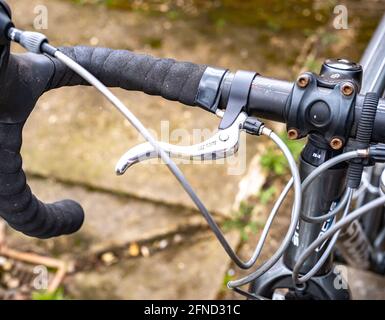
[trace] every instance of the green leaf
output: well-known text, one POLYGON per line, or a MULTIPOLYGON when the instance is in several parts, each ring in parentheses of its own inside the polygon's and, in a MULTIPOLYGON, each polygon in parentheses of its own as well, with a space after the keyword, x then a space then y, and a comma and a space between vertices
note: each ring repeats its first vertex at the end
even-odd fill
MULTIPOLYGON (((282 175, 288 173, 289 168, 286 159, 279 149, 275 145, 267 147, 266 152, 261 156, 260 163, 262 167, 266 170, 275 174, 276 175, 282 175)), ((305 142, 298 140, 289 140, 285 131, 279 134, 281 139, 285 142, 292 154, 295 159, 298 159, 303 148, 305 142)))
POLYGON ((273 198, 276 193, 277 190, 275 186, 270 186, 269 188, 260 191, 259 196, 260 202, 264 205, 265 205, 273 198))
POLYGON ((56 291, 52 293, 48 292, 45 290, 36 291, 32 292, 32 300, 64 300, 64 293, 62 288, 60 288, 56 290, 56 291))

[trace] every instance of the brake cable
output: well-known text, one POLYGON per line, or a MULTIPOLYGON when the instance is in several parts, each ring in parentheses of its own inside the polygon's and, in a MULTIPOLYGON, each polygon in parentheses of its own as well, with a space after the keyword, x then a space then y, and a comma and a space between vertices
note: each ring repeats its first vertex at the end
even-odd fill
POLYGON ((338 232, 342 229, 346 227, 355 220, 368 213, 373 209, 380 206, 385 204, 385 196, 381 196, 359 208, 353 211, 346 216, 335 224, 323 234, 313 242, 311 244, 300 256, 298 259, 296 266, 293 271, 293 278, 295 282, 299 282, 297 278, 299 271, 299 269, 310 255, 312 254, 315 249, 325 241, 338 232))
MULTIPOLYGON (((370 153, 368 149, 360 149, 347 152, 330 159, 322 164, 318 167, 303 181, 302 186, 302 192, 321 174, 326 170, 340 163, 351 159, 358 158, 364 158, 368 157, 370 153)), ((269 263, 271 261, 267 261, 266 263, 256 270, 250 274, 240 279, 228 282, 228 287, 232 288, 237 287, 244 285, 253 281, 259 277, 271 267, 269 263)), ((275 253, 274 257, 278 255, 280 248, 275 253)), ((309 255, 312 253, 310 251, 309 255)), ((305 261, 307 257, 303 260, 305 261)), ((278 257, 276 261, 278 261, 278 257)))
POLYGON ((364 170, 362 177, 361 185, 355 192, 353 199, 355 200, 359 198, 362 193, 366 191, 374 195, 376 195, 380 194, 380 188, 372 184, 369 180, 368 176, 364 170))
MULTIPOLYGON (((335 233, 326 248, 322 255, 318 260, 316 264, 304 275, 299 276, 299 271, 303 264, 296 263, 293 269, 292 277, 295 284, 303 284, 312 278, 319 270, 324 264, 327 259, 331 253, 336 243, 339 236, 341 229, 335 233)), ((354 189, 348 188, 346 192, 347 196, 343 202, 343 204, 340 209, 337 213, 342 210, 342 206, 344 207, 344 211, 342 217, 343 219, 349 212, 349 210, 352 200, 354 189)), ((336 223, 334 221, 333 225, 336 223)))
MULTIPOLYGON (((267 235, 268 228, 250 260, 246 262, 242 261, 231 247, 217 224, 188 182, 179 168, 146 128, 140 121, 106 86, 87 70, 57 49, 49 44, 47 38, 42 34, 34 32, 22 31, 13 27, 8 30, 8 35, 11 40, 17 42, 30 52, 40 54, 44 53, 48 55, 56 58, 92 85, 114 105, 140 134, 150 143, 154 150, 167 166, 202 214, 229 257, 241 268, 247 269, 253 266, 259 256, 262 246, 267 235)), ((288 246, 294 233, 300 215, 301 197, 301 183, 299 173, 294 159, 284 142, 273 132, 264 126, 260 128, 260 134, 264 135, 272 139, 281 150, 287 159, 293 178, 295 194, 295 198, 293 206, 291 223, 287 233, 279 249, 260 269, 261 274, 268 270, 282 255, 284 251, 288 246)), ((272 220, 279 208, 290 188, 291 182, 284 190, 277 206, 274 207, 268 224, 269 228, 272 220)))
MULTIPOLYGON (((332 213, 336 214, 341 211, 343 206, 345 207, 344 213, 339 221, 335 223, 321 236, 311 243, 311 244, 299 257, 293 269, 292 274, 293 281, 295 285, 299 284, 303 284, 309 280, 315 275, 322 266, 331 252, 338 238, 341 229, 372 209, 385 203, 385 197, 384 197, 378 198, 370 202, 349 214, 350 205, 352 201, 354 189, 349 187, 341 200, 342 205, 337 205, 337 207, 328 214, 318 217, 320 219, 324 218, 332 213), (310 271, 300 277, 299 276, 300 270, 305 261, 313 252, 313 250, 330 239, 328 246, 320 258, 310 271), (380 201, 381 198, 383 198, 384 202, 380 201)), ((316 169, 306 178, 302 184, 303 191, 324 171, 344 161, 345 161, 357 158, 371 158, 378 161, 384 161, 385 149, 380 146, 375 146, 367 149, 360 149, 344 153, 327 161, 316 169)), ((318 223, 317 221, 313 221, 310 223, 318 223)))
MULTIPOLYGON (((163 160, 203 215, 210 227, 229 256, 240 268, 247 269, 253 266, 259 256, 261 249, 260 245, 257 247, 255 252, 248 262, 243 262, 231 247, 216 222, 193 190, 181 171, 164 150, 160 147, 158 143, 141 123, 124 105, 114 94, 90 73, 74 61, 58 50, 54 52, 54 56, 61 61, 95 87, 111 102, 142 135, 153 147, 154 149, 163 160)), ((263 128, 261 133, 269 137, 278 144, 281 148, 285 147, 281 139, 270 130, 266 128, 263 128)), ((286 156, 290 158, 291 154, 288 149, 284 151, 286 156)), ((299 204, 296 208, 298 212, 294 217, 299 216, 299 204)), ((287 193, 289 188, 285 188, 285 196, 287 193)), ((285 197, 281 197, 281 204, 285 197)), ((289 234, 289 238, 290 240, 293 234, 289 234)), ((286 240, 285 249, 288 244, 286 240)), ((295 192, 300 195, 300 191, 295 192)))
POLYGON ((350 192, 350 190, 351 189, 347 188, 340 200, 332 210, 325 214, 324 215, 311 217, 303 214, 301 214, 301 219, 307 223, 320 224, 329 219, 333 218, 341 211, 345 208, 349 198, 350 192))
POLYGON ((302 186, 304 192, 307 188, 314 180, 316 178, 326 170, 342 162, 356 158, 365 158, 369 157, 369 149, 357 149, 359 150, 355 150, 343 153, 330 159, 319 166, 309 174, 306 178, 302 183, 302 186))

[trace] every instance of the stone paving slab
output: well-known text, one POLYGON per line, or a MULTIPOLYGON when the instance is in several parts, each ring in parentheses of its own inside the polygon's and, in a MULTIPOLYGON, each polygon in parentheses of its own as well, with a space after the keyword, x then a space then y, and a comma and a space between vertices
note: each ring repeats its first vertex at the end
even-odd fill
MULTIPOLYGON (((205 221, 198 213, 185 208, 168 206, 123 196, 119 196, 109 193, 87 190, 81 187, 64 185, 50 180, 30 178, 29 182, 32 189, 39 198, 46 202, 51 202, 67 198, 74 199, 82 205, 85 211, 85 222, 81 230, 76 234, 53 240, 38 241, 39 246, 46 247, 55 247, 55 251, 62 250, 61 254, 71 255, 75 252, 82 255, 86 255, 113 247, 123 246, 131 242, 139 242, 169 234, 180 232, 186 232, 190 229, 203 229, 207 228, 205 221)), ((12 236, 7 238, 8 243, 19 249, 28 249, 29 244, 33 245, 35 250, 36 242, 29 238, 10 230, 12 236)))
MULTIPOLYGON (((121 261, 111 267, 100 267, 89 272, 80 272, 68 278, 66 287, 69 297, 79 299, 146 299, 150 300, 157 299, 217 299, 218 290, 223 287, 224 275, 229 265, 229 261, 224 251, 214 237, 208 234, 203 239, 194 243, 171 248, 147 258, 130 259, 121 261)), ((231 233, 228 238, 233 247, 238 242, 239 236, 231 233)))
MULTIPOLYGON (((86 271, 80 271, 68 277, 65 283, 70 298, 115 299, 213 299, 221 288, 224 275, 229 265, 229 259, 218 242, 207 229, 207 225, 197 212, 179 207, 172 207, 123 196, 97 191, 87 190, 83 187, 67 185, 50 180, 29 177, 29 182, 38 197, 47 202, 65 198, 71 198, 80 202, 85 209, 86 219, 83 227, 77 234, 48 240, 34 240, 7 228, 6 245, 22 251, 30 251, 71 261, 80 266, 96 262, 97 266, 86 271), (101 253, 117 250, 128 252, 131 245, 148 241, 160 244, 161 239, 166 239, 169 234, 179 235, 180 240, 169 245, 160 251, 138 258, 122 259, 118 263, 108 267, 98 260, 101 253)), ((233 247, 237 247, 239 240, 238 232, 226 235, 233 247)))
POLYGON ((353 299, 358 300, 385 300, 385 276, 377 275, 371 272, 368 272, 351 268, 348 268, 347 273, 347 280, 349 284, 352 294, 353 299))

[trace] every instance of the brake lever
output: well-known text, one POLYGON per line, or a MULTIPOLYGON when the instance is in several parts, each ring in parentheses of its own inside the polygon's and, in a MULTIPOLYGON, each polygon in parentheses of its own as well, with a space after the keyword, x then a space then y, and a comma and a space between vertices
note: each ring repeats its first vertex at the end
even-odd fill
MULTIPOLYGON (((244 125, 249 116, 245 112, 241 112, 233 123, 227 129, 220 129, 210 138, 200 143, 188 146, 178 146, 163 142, 159 142, 160 147, 172 157, 194 160, 213 160, 227 157, 233 155, 238 151, 240 134, 241 130, 244 130, 244 125)), ((157 153, 154 149, 152 145, 147 142, 138 145, 130 149, 121 157, 116 166, 115 170, 117 175, 123 175, 127 169, 136 163, 158 157, 157 153)), ((218 111, 217 115, 222 118, 223 116, 223 111, 218 111)))

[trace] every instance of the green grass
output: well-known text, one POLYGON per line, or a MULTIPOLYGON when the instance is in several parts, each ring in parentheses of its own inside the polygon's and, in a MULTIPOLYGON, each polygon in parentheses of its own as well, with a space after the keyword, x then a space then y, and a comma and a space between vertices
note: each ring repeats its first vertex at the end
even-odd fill
POLYGON ((215 1, 193 0, 188 1, 170 0, 148 0, 144 1, 122 0, 66 0, 82 5, 88 4, 97 5, 103 5, 109 8, 127 10, 132 10, 161 15, 165 14, 170 19, 178 19, 198 17, 208 23, 215 25, 220 28, 225 24, 258 28, 264 28, 273 32, 278 32, 284 30, 301 30, 307 27, 310 31, 314 31, 319 26, 329 17, 331 5, 329 4, 320 6, 311 10, 308 16, 303 16, 303 11, 309 8, 310 5, 307 0, 303 1, 291 0, 286 1, 278 0, 261 1, 251 0, 219 0, 215 1), (318 21, 314 18, 317 14, 323 16, 323 21, 318 21))
POLYGON ((32 300, 63 300, 65 299, 64 292, 63 288, 60 288, 55 291, 56 292, 50 293, 45 290, 41 290, 32 292, 32 300))
POLYGON ((232 219, 224 222, 223 226, 225 231, 236 230, 240 232, 242 242, 243 241, 248 241, 250 235, 256 233, 261 227, 260 223, 252 220, 252 215, 254 206, 246 202, 241 202, 239 210, 232 213, 232 219))
MULTIPOLYGON (((234 230, 238 230, 240 233, 242 241, 247 241, 250 235, 255 234, 264 226, 253 219, 253 212, 254 206, 247 202, 242 202, 238 211, 232 213, 232 219, 225 221, 223 225, 225 231, 234 230)), ((261 159, 261 164, 264 169, 275 175, 281 176, 289 173, 289 169, 285 158, 280 151, 275 145, 270 145, 262 156, 261 159)), ((288 140, 286 132, 278 134, 287 145, 296 160, 298 158, 304 146, 304 141, 292 140, 288 140)), ((266 188, 261 190, 257 195, 261 204, 266 205, 276 196, 277 190, 275 186, 269 186, 266 188)))
POLYGON ((269 187, 261 190, 258 195, 261 204, 265 205, 269 203, 276 194, 277 190, 275 186, 271 186, 269 187))
POLYGON ((160 49, 162 47, 163 43, 161 38, 155 37, 148 37, 144 39, 144 42, 147 46, 148 45, 153 49, 160 49))
MULTIPOLYGON (((289 168, 286 159, 282 153, 275 145, 272 145, 267 148, 265 153, 261 157, 260 163, 262 167, 270 173, 277 175, 283 175, 289 173, 289 168)), ((278 134, 281 138, 286 144, 293 155, 295 159, 298 159, 301 152, 304 146, 304 140, 288 140, 286 132, 278 134)))

